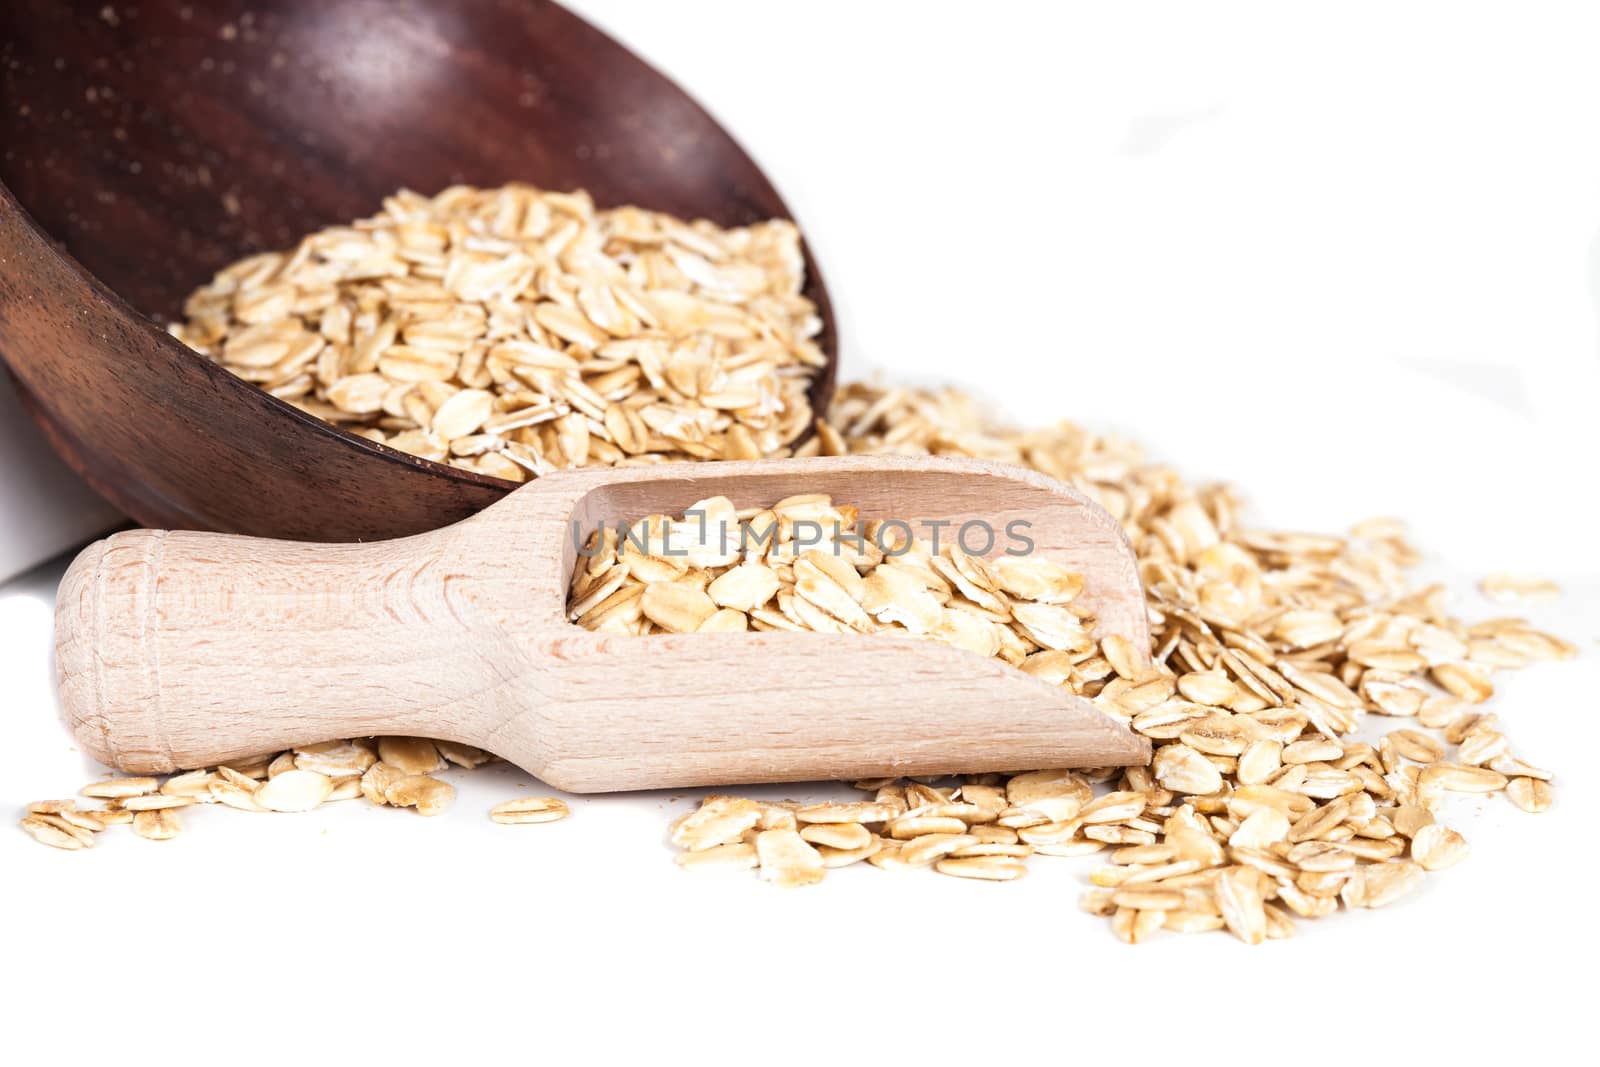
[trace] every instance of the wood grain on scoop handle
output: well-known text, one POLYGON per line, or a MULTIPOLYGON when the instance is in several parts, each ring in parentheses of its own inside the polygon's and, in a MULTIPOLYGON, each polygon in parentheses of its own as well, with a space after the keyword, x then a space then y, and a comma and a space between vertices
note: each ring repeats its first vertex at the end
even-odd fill
POLYGON ((396 546, 318 545, 197 533, 141 530, 119 533, 86 549, 65 574, 57 602, 58 674, 63 713, 79 742, 97 759, 130 770, 163 772, 336 737, 412 731, 429 723, 429 710, 447 705, 474 684, 471 639, 430 560, 396 546))

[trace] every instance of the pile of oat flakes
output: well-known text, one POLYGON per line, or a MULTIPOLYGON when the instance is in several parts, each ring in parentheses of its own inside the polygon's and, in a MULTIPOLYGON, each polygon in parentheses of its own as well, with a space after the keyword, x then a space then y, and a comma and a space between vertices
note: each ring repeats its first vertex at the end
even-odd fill
MULTIPOLYGON (((1442 586, 1415 587, 1405 573, 1418 557, 1392 521, 1365 522, 1345 537, 1254 530, 1239 524, 1236 494, 1225 486, 1189 484, 1127 443, 1066 424, 1022 433, 992 429, 962 395, 855 384, 844 388, 805 454, 875 453, 969 455, 1031 467, 1081 488, 1119 518, 1140 560, 1152 621, 1155 667, 1143 672, 1115 645, 1090 647, 1066 632, 1035 644, 1019 665, 1069 686, 1154 741, 1152 766, 1081 773, 1041 770, 948 781, 857 782, 869 794, 860 803, 779 804, 713 796, 671 829, 685 866, 753 866, 778 885, 815 882, 830 868, 860 861, 885 869, 923 866, 961 877, 1014 879, 1034 857, 1103 854, 1083 903, 1131 942, 1161 930, 1228 929, 1249 943, 1293 933, 1295 920, 1388 903, 1466 854, 1465 840, 1433 817, 1445 793, 1501 793, 1526 812, 1550 806, 1550 773, 1519 758, 1484 703, 1492 696, 1494 673, 1576 653, 1573 646, 1512 617, 1466 623, 1450 614, 1442 586), (1397 721, 1374 745, 1351 737, 1370 715, 1397 721)), ((92 814, 51 801, 24 820, 47 843, 78 848, 102 822, 144 820, 150 837, 170 834, 178 807, 210 800, 268 810, 282 774, 307 771, 327 780, 325 799, 356 796, 430 813, 449 801, 436 774, 449 761, 471 766, 489 757, 459 746, 398 739, 330 743, 214 771, 91 787, 90 796, 135 792, 92 814)), ((977 640, 973 620, 1023 601, 1014 583, 977 559, 929 563, 923 586, 943 614, 955 609, 962 641, 977 640)), ((556 800, 529 797, 497 808, 501 821, 542 821, 566 813, 556 800)), ((794 624, 851 614, 851 608, 825 594, 778 614, 794 624)), ((657 593, 660 619, 684 628, 683 599, 657 593)), ((1546 589, 1502 577, 1485 584, 1501 596, 1546 589)), ((1064 597, 1072 577, 1051 574, 1064 597)), ((844 577, 847 595, 869 595, 844 577)))
MULTIPOLYGON (((1044 769, 943 780, 860 781, 861 801, 803 804, 711 796, 669 830, 684 868, 753 868, 776 885, 805 885, 853 863, 999 881, 1020 877, 1034 858, 1102 854, 1083 903, 1130 943, 1159 930, 1228 930, 1249 943, 1292 934, 1296 920, 1389 903, 1467 853, 1463 837, 1434 818, 1446 793, 1500 794, 1530 813, 1550 806, 1550 774, 1514 754, 1487 702, 1496 672, 1574 655, 1574 647, 1513 617, 1467 623, 1450 614, 1443 587, 1415 585, 1406 572, 1418 559, 1395 521, 1365 522, 1343 537, 1249 529, 1228 486, 1190 484, 1127 441, 1064 424, 1024 432, 995 427, 961 393, 846 385, 798 455, 875 454, 969 456, 1025 466, 1078 487, 1119 519, 1139 558, 1155 646, 1151 668, 1119 639, 1093 640, 1093 620, 1073 605, 1082 580, 1043 560, 991 561, 919 550, 894 561, 826 553, 681 561, 615 550, 588 560, 574 577, 571 617, 582 626, 631 632, 768 629, 898 633, 956 644, 1072 690, 1153 741, 1151 766, 1076 772, 1044 769), (1373 744, 1356 738, 1369 717, 1397 722, 1373 744)), ((313 414, 404 451, 512 481, 582 465, 780 456, 812 418, 806 390, 822 360, 794 225, 780 221, 730 231, 629 208, 597 212, 586 196, 510 187, 391 197, 378 217, 309 236, 294 250, 254 257, 227 269, 191 299, 176 335, 238 374, 313 414)), ((46 845, 79 850, 116 822, 158 841, 178 834, 182 808, 210 802, 248 811, 301 811, 355 797, 431 816, 450 805, 455 790, 438 774, 495 758, 468 746, 407 737, 334 741, 166 778, 109 778, 82 791, 100 807, 67 800, 32 804, 21 825, 46 845)), ((524 796, 494 808, 496 822, 547 822, 568 814, 558 798, 524 796)), ((799 497, 767 504, 778 518, 820 513, 854 520, 848 502, 799 497)), ((1552 593, 1546 583, 1501 576, 1484 584, 1497 597, 1552 593)))
MULTIPOLYGON (((1170 469, 1146 463, 1135 446, 1065 425, 1024 434, 992 431, 960 395, 852 386, 838 398, 819 451, 970 455, 1028 466, 1075 485, 1099 501, 1122 523, 1140 560, 1152 621, 1155 665, 1145 669, 1120 638, 1086 641, 1087 617, 1050 632, 1028 624, 1035 605, 1004 562, 971 559, 954 550, 892 566, 918 576, 903 586, 925 603, 915 624, 872 583, 886 566, 857 559, 863 581, 817 586, 822 554, 780 563, 771 600, 748 614, 750 628, 862 629, 862 611, 880 623, 885 606, 903 629, 989 653, 1093 700, 1156 745, 1150 767, 970 776, 957 782, 861 781, 871 797, 856 804, 774 804, 716 795, 672 828, 682 865, 752 867, 779 885, 808 884, 835 867, 862 861, 883 868, 927 867, 960 877, 1008 880, 1022 875, 1029 857, 1105 853, 1083 906, 1110 918, 1117 936, 1134 942, 1157 930, 1228 929, 1249 943, 1293 933, 1294 920, 1389 903, 1467 853, 1465 840, 1433 817, 1445 793, 1501 793, 1528 812, 1550 805, 1549 773, 1515 756, 1494 715, 1477 708, 1493 694, 1493 672, 1575 654, 1573 646, 1511 617, 1467 625, 1449 614, 1442 586, 1414 587, 1404 573, 1418 558, 1393 521, 1364 522, 1347 537, 1267 532, 1239 526, 1236 496, 1224 486, 1188 486, 1170 469), (1408 721, 1373 744, 1352 738, 1368 715, 1408 721)), ((579 621, 626 628, 617 603, 632 588, 644 631, 684 627, 684 604, 726 628, 731 608, 718 586, 752 565, 740 561, 675 575, 643 569, 579 621), (671 614, 653 613, 651 599, 687 582, 671 614)), ((1504 598, 1554 592, 1547 583, 1502 576, 1485 581, 1485 592, 1504 598)), ((591 571, 622 560, 622 553, 590 560, 591 571)))
POLYGON ((826 359, 815 341, 823 324, 803 290, 804 264, 798 229, 787 219, 728 229, 631 207, 597 211, 589 196, 513 184, 493 189, 454 186, 432 197, 399 191, 371 218, 308 235, 293 250, 259 254, 231 265, 191 296, 172 334, 233 373, 326 421, 393 448, 480 474, 520 482, 555 469, 597 464, 705 459, 754 459, 781 454, 814 420, 807 391, 826 359))

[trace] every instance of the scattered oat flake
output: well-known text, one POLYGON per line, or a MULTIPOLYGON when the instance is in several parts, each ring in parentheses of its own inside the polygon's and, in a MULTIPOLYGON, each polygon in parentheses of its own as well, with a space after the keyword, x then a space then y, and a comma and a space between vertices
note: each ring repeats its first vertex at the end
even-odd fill
POLYGON ((151 777, 127 777, 107 779, 86 785, 81 791, 82 796, 105 799, 117 799, 137 796, 156 791, 159 787, 159 781, 151 777))
POLYGON ((268 810, 278 812, 302 812, 314 809, 327 799, 333 788, 333 780, 322 774, 310 770, 294 769, 282 772, 262 785, 254 794, 255 802, 268 810))
POLYGON ((568 805, 562 800, 552 797, 524 797, 500 803, 491 809, 490 817, 495 822, 505 824, 542 823, 556 821, 567 817, 569 813, 568 805))
POLYGON ((1555 582, 1535 576, 1502 572, 1486 576, 1479 582, 1479 589, 1487 597, 1493 600, 1505 602, 1524 600, 1552 600, 1558 598, 1562 592, 1560 586, 1555 582))
POLYGON ((755 845, 762 879, 783 888, 789 888, 810 885, 821 881, 826 873, 826 867, 819 852, 792 830, 765 830, 757 835, 755 845))

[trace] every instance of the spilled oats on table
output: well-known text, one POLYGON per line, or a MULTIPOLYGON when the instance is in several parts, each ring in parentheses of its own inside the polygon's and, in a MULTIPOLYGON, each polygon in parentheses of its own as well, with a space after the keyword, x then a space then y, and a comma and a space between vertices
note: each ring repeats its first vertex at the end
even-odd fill
MULTIPOLYGON (((749 869, 776 886, 811 886, 840 868, 925 869, 960 879, 1010 881, 1055 858, 1097 855, 1081 904, 1131 943, 1160 931, 1226 930, 1248 943, 1292 935, 1299 921, 1388 904, 1469 854, 1465 836, 1438 820, 1447 794, 1500 794, 1528 813, 1550 807, 1552 775, 1516 750, 1488 703, 1498 672, 1574 655, 1575 647, 1514 617, 1464 621, 1451 613, 1446 589, 1408 576, 1418 557, 1395 520, 1366 521, 1342 536, 1253 529, 1241 520, 1239 494, 1225 485, 1189 483, 1127 441, 1065 423, 1026 431, 1000 427, 963 394, 857 383, 843 387, 804 445, 789 445, 813 420, 806 389, 821 360, 792 223, 724 230, 629 208, 597 212, 584 196, 513 187, 391 197, 380 217, 310 236, 294 251, 242 260, 193 297, 177 335, 228 368, 314 414, 393 447, 493 476, 521 481, 561 467, 622 463, 851 454, 968 455, 1027 467, 1080 488, 1121 523, 1139 559, 1153 637, 1151 665, 1121 638, 1095 639, 1092 615, 1076 606, 1082 578, 1044 558, 982 558, 914 542, 891 558, 868 543, 795 549, 796 519, 856 521, 852 502, 819 496, 701 503, 713 516, 770 516, 778 538, 708 560, 665 556, 599 534, 574 574, 568 613, 578 626, 635 634, 772 629, 887 634, 949 643, 1079 694, 1153 742, 1149 767, 861 781, 859 801, 777 802, 713 794, 667 830, 685 870, 749 869)), ((468 746, 416 738, 359 738, 314 745, 165 778, 115 778, 83 788, 85 799, 33 803, 21 825, 44 844, 79 851, 115 822, 155 841, 178 835, 186 807, 213 803, 252 812, 295 812, 354 798, 434 815, 454 800, 444 769, 479 767, 495 757, 468 746)), ((490 818, 508 824, 561 820, 569 811, 556 797, 523 797, 495 805, 490 818)), ((1482 589, 1501 600, 1556 595, 1548 581, 1497 574, 1482 589)), ((645 535, 667 529, 676 516, 634 516, 645 535)))

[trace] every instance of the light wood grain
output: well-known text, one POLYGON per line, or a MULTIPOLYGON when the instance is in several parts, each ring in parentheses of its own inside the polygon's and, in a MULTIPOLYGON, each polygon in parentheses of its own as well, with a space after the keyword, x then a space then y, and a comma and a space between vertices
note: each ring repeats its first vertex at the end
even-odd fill
POLYGON ((450 739, 488 748, 558 788, 577 791, 1136 763, 1148 759, 1148 744, 1086 702, 992 660, 939 644, 891 637, 782 633, 621 636, 589 633, 566 621, 564 592, 578 550, 572 533, 657 512, 675 513, 710 495, 760 505, 797 492, 824 492, 859 506, 866 519, 1028 521, 1037 550, 1082 571, 1101 634, 1120 633, 1147 651, 1149 637, 1135 560, 1116 522, 1080 494, 1039 474, 975 460, 886 456, 563 472, 538 480, 472 518, 430 533, 372 544, 312 544, 186 532, 132 531, 88 547, 64 576, 57 604, 58 681, 64 718, 85 751, 131 773, 167 772, 333 738, 391 733, 450 739))

